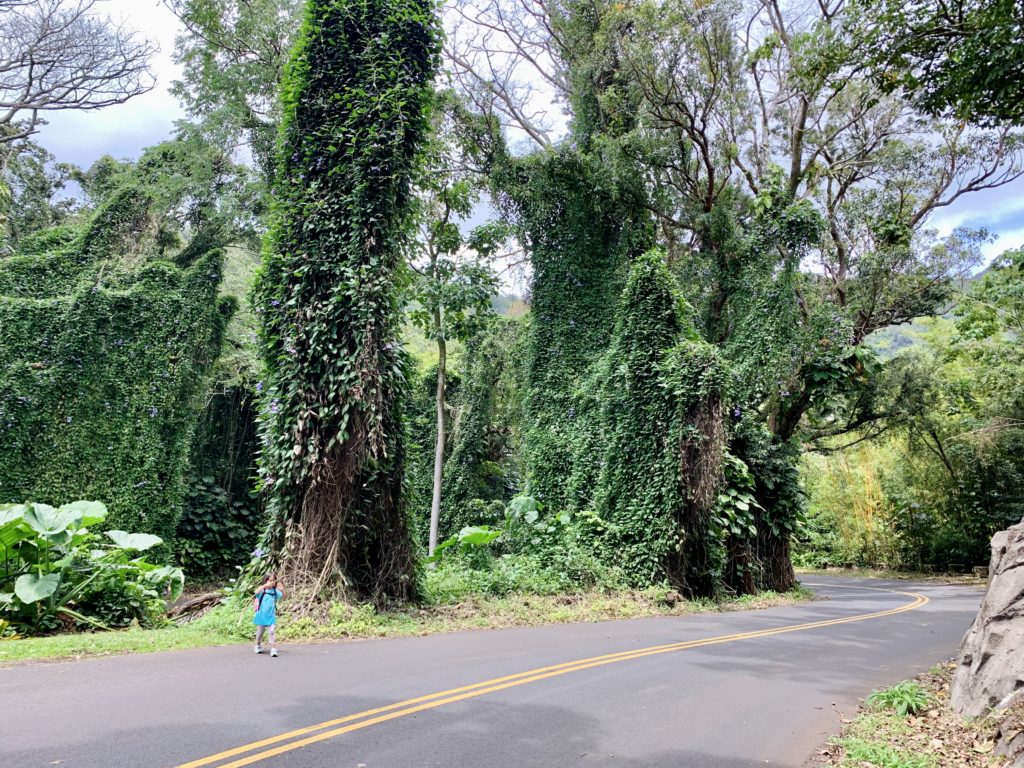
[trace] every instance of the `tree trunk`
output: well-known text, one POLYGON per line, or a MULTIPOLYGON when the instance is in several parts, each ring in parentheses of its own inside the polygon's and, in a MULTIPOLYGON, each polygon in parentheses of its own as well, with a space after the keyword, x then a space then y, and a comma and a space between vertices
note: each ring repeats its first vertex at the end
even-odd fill
MULTIPOLYGON (((445 436, 445 398, 446 376, 446 344, 443 338, 438 338, 438 349, 439 355, 436 394, 437 428, 434 463, 433 486, 428 552, 432 557, 438 544, 442 475, 444 458, 445 436)), ((435 327, 439 326, 439 318, 435 309, 435 327)))
POLYGON ((760 532, 760 544, 763 575, 763 588, 780 593, 789 591, 795 587, 797 582, 791 559, 791 542, 789 534, 777 535, 769 527, 764 527, 760 532))

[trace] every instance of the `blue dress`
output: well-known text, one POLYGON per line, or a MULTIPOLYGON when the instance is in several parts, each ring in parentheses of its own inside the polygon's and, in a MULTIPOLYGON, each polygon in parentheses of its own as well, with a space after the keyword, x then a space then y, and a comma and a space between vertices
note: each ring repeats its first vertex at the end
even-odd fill
POLYGON ((254 616, 253 623, 260 626, 270 626, 276 624, 276 603, 283 595, 282 591, 277 589, 261 590, 256 593, 256 597, 259 602, 259 607, 254 616))

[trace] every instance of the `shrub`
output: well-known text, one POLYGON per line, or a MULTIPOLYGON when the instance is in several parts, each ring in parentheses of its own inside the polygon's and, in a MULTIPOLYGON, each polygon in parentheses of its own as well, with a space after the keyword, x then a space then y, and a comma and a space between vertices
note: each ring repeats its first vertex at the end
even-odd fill
POLYGON ((89 530, 103 522, 108 512, 102 503, 79 501, 56 508, 38 503, 0 505, 0 633, 40 634, 60 629, 122 627, 134 622, 153 624, 164 611, 163 595, 179 596, 184 577, 178 568, 150 563, 140 553, 163 543, 158 536, 109 530, 102 536, 89 530))
POLYGON ((916 681, 904 681, 890 688, 873 692, 866 701, 869 706, 878 709, 892 709, 902 716, 919 714, 929 706, 930 700, 927 692, 916 681))
POLYGON ((178 526, 176 545, 178 561, 190 578, 215 579, 233 574, 236 567, 248 562, 250 554, 258 540, 262 525, 258 500, 251 494, 241 498, 230 499, 227 492, 212 476, 193 477, 186 493, 184 510, 178 526))

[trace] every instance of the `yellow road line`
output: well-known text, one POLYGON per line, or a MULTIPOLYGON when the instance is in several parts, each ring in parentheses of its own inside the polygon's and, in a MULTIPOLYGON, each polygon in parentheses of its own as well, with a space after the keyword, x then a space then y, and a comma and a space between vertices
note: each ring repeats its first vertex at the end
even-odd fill
POLYGON ((755 631, 673 643, 593 657, 535 669, 415 698, 331 720, 244 745, 181 765, 176 768, 198 768, 265 747, 318 731, 322 732, 223 764, 218 768, 239 768, 328 739, 384 722, 460 701, 568 673, 642 657, 706 646, 843 624, 894 615, 921 607, 928 602, 928 598, 916 593, 851 585, 847 588, 889 592, 914 598, 912 602, 889 610, 755 631), (347 723, 343 728, 332 728, 347 723))

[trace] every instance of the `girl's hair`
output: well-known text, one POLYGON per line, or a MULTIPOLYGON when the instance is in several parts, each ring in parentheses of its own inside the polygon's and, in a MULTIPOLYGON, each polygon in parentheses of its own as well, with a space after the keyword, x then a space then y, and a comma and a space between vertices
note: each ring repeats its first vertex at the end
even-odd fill
POLYGON ((277 572, 275 571, 270 573, 265 577, 264 584, 272 581, 276 583, 279 581, 277 572))

